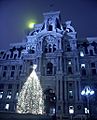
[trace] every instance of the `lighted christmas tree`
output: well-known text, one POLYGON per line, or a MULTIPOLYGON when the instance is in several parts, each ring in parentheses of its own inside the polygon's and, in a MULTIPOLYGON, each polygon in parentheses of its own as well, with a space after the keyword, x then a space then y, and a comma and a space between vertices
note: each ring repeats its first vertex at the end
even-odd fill
POLYGON ((42 89, 40 82, 40 80, 39 80, 37 75, 35 71, 35 70, 37 66, 35 65, 33 65, 33 70, 29 77, 28 77, 21 90, 18 98, 17 108, 17 112, 20 113, 26 113, 39 114, 43 114, 44 106, 43 96, 42 89))

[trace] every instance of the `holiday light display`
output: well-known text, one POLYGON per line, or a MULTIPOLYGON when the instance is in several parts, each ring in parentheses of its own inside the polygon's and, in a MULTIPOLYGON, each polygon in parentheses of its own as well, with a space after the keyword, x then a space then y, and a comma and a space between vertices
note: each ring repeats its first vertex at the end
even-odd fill
POLYGON ((44 106, 44 102, 42 96, 43 98, 42 89, 40 83, 40 82, 36 73, 35 70, 37 66, 38 65, 33 65, 33 70, 29 77, 28 77, 21 90, 18 98, 17 108, 17 112, 20 113, 26 113, 39 114, 43 114, 44 106))

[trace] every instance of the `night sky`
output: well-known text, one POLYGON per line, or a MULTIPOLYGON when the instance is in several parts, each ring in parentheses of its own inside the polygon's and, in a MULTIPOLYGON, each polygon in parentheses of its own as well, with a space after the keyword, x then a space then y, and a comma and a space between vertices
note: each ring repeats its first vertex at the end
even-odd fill
POLYGON ((61 12, 61 16, 62 20, 63 23, 68 20, 72 20, 72 24, 77 32, 77 36, 78 38, 93 37, 97 37, 97 0, 0 0, 0 49, 7 49, 9 48, 9 44, 12 43, 22 42, 22 41, 25 37, 25 32, 28 27, 27 24, 30 20, 33 20, 37 22, 35 23, 41 23, 43 22, 43 18, 42 14, 45 12, 53 11, 57 11, 57 10, 61 12))

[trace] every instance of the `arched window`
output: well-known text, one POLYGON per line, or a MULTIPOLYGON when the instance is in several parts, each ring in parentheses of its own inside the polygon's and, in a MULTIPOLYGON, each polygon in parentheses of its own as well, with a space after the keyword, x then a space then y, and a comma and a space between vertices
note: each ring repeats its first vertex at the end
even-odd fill
POLYGON ((53 48, 53 52, 56 51, 56 45, 54 43, 53 48))
POLYGON ((49 52, 52 52, 52 48, 50 43, 49 46, 49 52))
POLYGON ((49 62, 47 65, 47 75, 49 75, 53 74, 53 64, 49 62))

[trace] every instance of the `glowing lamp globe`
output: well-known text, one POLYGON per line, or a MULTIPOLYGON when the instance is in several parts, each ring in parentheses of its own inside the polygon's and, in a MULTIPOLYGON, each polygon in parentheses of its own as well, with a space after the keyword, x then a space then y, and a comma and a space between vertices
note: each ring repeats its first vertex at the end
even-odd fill
POLYGON ((30 22, 28 25, 29 28, 32 29, 34 27, 35 23, 36 22, 30 22))

